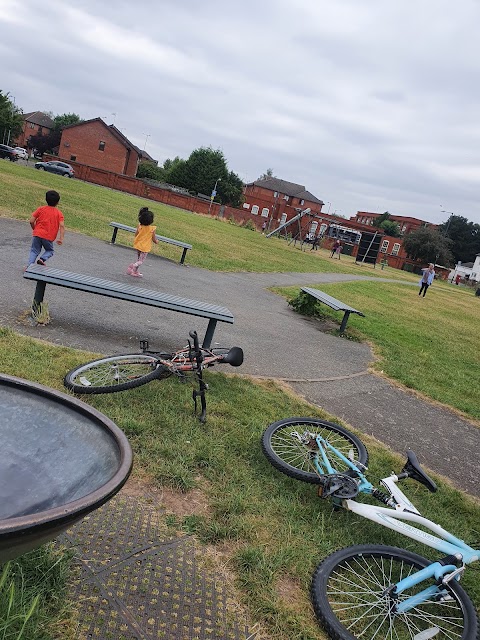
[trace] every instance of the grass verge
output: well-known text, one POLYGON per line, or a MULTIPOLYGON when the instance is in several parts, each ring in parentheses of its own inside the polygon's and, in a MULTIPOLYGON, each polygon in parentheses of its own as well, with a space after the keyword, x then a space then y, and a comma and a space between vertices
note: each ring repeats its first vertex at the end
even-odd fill
MULTIPOLYGON (((168 524, 196 535, 205 548, 218 548, 233 572, 240 597, 254 621, 259 622, 269 638, 280 640, 323 640, 325 636, 315 620, 308 596, 310 581, 315 566, 328 554, 346 545, 377 542, 411 549, 429 557, 435 557, 432 550, 347 512, 334 512, 330 504, 317 498, 315 488, 285 477, 270 466, 261 452, 260 436, 268 424, 283 417, 298 415, 328 416, 269 382, 258 383, 232 375, 205 372, 209 384, 207 425, 201 425, 192 414, 191 385, 183 385, 171 378, 126 392, 89 398, 88 402, 114 420, 127 435, 135 452, 134 468, 159 485, 173 487, 188 494, 189 490, 203 491, 208 508, 204 514, 183 514, 178 520, 169 516, 168 524)), ((61 390, 63 376, 68 369, 89 359, 91 355, 21 337, 7 328, 0 331, 0 370, 20 377, 28 370, 30 379, 61 390)), ((441 513, 441 524, 467 541, 479 541, 480 506, 472 499, 438 478, 439 491, 435 496, 411 481, 406 491, 423 514, 436 520, 441 513)), ((373 481, 403 467, 403 460, 372 439, 361 435, 370 452, 370 476, 373 481)), ((463 583, 476 605, 480 606, 480 581, 474 567, 467 570, 463 583)))
MULTIPOLYGON (((478 328, 480 324, 480 300, 467 290, 457 290, 447 285, 430 287, 426 298, 418 297, 418 288, 400 284, 371 281, 322 285, 321 290, 365 313, 365 318, 351 314, 348 323, 346 336, 372 341, 378 359, 372 366, 390 378, 439 402, 454 408, 471 418, 480 421, 480 388, 473 381, 480 370, 480 351, 478 347, 478 328)), ((296 287, 275 288, 276 292, 288 298, 295 298, 300 289, 296 287)), ((318 303, 318 311, 340 321, 342 313, 335 314, 324 305, 318 303)))

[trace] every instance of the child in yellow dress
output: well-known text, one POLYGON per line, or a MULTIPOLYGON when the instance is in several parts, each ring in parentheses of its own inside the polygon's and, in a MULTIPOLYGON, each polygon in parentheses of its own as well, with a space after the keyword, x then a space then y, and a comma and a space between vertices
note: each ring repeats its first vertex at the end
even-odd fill
POLYGON ((143 277, 143 274, 139 273, 138 269, 144 262, 152 247, 152 242, 158 243, 155 233, 157 227, 152 224, 154 220, 154 214, 146 207, 142 207, 139 212, 138 216, 139 224, 136 231, 133 245, 137 252, 137 258, 136 262, 130 264, 127 269, 127 274, 136 277, 143 277))

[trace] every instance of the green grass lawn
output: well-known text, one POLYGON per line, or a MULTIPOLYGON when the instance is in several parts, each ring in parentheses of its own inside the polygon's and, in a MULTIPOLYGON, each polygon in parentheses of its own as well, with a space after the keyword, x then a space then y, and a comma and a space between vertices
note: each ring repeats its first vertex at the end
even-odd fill
MULTIPOLYGON (((307 593, 314 566, 330 551, 349 544, 376 541, 417 549, 413 543, 345 512, 333 513, 329 504, 317 499, 313 488, 285 478, 269 466, 260 452, 259 439, 262 431, 271 421, 291 415, 324 415, 320 410, 286 394, 273 383, 255 384, 244 379, 215 373, 207 375, 210 384, 208 424, 203 428, 192 416, 191 387, 171 379, 129 392, 92 398, 89 402, 112 418, 126 433, 135 451, 135 469, 161 485, 169 485, 183 491, 202 486, 209 504, 209 517, 188 516, 169 523, 180 531, 194 532, 205 545, 222 545, 227 548, 229 566, 233 567, 243 602, 272 638, 307 640, 324 638, 313 617, 307 593)), ((32 211, 43 203, 46 189, 59 189, 68 232, 78 231, 107 241, 111 236, 110 220, 134 225, 139 207, 146 204, 154 211, 159 234, 190 242, 194 247, 187 255, 187 263, 212 270, 253 271, 341 272, 402 280, 406 285, 380 281, 323 285, 321 289, 363 311, 366 318, 349 317, 349 335, 371 341, 380 359, 374 366, 390 377, 479 421, 479 361, 478 336, 480 300, 470 291, 435 282, 425 298, 419 299, 415 276, 395 270, 356 265, 348 255, 333 261, 325 250, 303 252, 281 239, 272 239, 225 222, 187 212, 86 183, 59 177, 7 162, 0 162, 0 216, 28 220, 32 211)), ((7 329, 0 329, 0 371, 22 377, 27 370, 29 379, 63 390, 62 377, 68 369, 87 360, 90 355, 22 338, 7 329)), ((442 524, 468 541, 478 540, 479 506, 442 482, 440 492, 433 496, 417 485, 411 486, 417 504, 432 518, 442 512, 442 524)), ((402 467, 402 460, 367 438, 373 476, 382 476, 402 467)), ((59 619, 52 618, 50 635, 43 631, 47 604, 35 612, 42 635, 29 632, 29 638, 67 638, 54 629, 59 619)), ((470 570, 464 583, 478 606, 480 602, 480 582, 470 570)), ((180 250, 161 244, 153 250, 177 261, 180 250)), ((296 294, 298 287, 278 291, 284 295, 296 294)), ((18 615, 29 613, 23 598, 18 615)), ((127 234, 120 241, 131 244, 132 236, 127 234)))
MULTIPOLYGON (((370 341, 380 359, 372 365, 378 371, 412 389, 416 390, 437 401, 455 408, 480 422, 480 388, 478 384, 480 365, 480 350, 478 344, 478 329, 480 325, 480 299, 471 291, 436 282, 429 289, 425 298, 418 296, 418 287, 392 283, 370 281, 322 285, 320 289, 365 313, 365 319, 351 313, 347 328, 347 335, 370 341)), ((292 299, 299 291, 298 286, 275 290, 292 299)), ((318 304, 318 309, 333 316, 325 305, 318 304)), ((339 321, 342 315, 339 311, 335 316, 339 321)))
MULTIPOLYGON (((330 253, 325 250, 311 251, 309 246, 305 252, 281 239, 275 238, 267 239, 259 233, 236 226, 226 221, 192 213, 95 185, 54 175, 9 162, 0 162, 0 181, 2 192, 0 207, 0 216, 28 220, 32 212, 44 202, 46 189, 57 189, 61 195, 60 208, 64 213, 67 232, 73 230, 104 240, 111 239, 112 229, 107 223, 114 221, 133 226, 137 223, 138 210, 142 206, 149 206, 155 215, 158 234, 190 243, 194 247, 187 254, 187 264, 217 271, 286 272, 329 272, 350 273, 378 277, 399 278, 412 281, 416 278, 408 273, 390 269, 383 271, 366 266, 355 265, 354 259, 344 255, 340 261, 329 258, 330 253)), ((153 252, 178 261, 181 249, 162 243, 153 247, 153 252)), ((131 245, 133 238, 131 234, 119 231, 118 241, 131 245)))
MULTIPOLYGON (((260 637, 281 640, 320 640, 326 638, 313 616, 308 594, 313 569, 324 557, 336 549, 356 543, 378 542, 406 547, 433 558, 431 550, 345 511, 334 512, 330 504, 318 498, 314 487, 287 478, 271 467, 261 453, 260 436, 268 424, 283 417, 301 415, 328 417, 321 410, 287 394, 271 382, 256 384, 238 376, 206 372, 209 384, 207 425, 201 425, 192 414, 191 384, 183 385, 173 378, 126 392, 89 398, 88 402, 114 420, 129 438, 135 454, 134 473, 150 478, 156 485, 173 487, 185 492, 195 487, 203 492, 208 508, 206 517, 193 514, 168 516, 167 526, 179 532, 196 534, 201 549, 219 549, 219 555, 233 573, 240 600, 254 622, 258 622, 267 633, 260 637)), ((31 380, 62 390, 62 379, 67 370, 89 359, 92 355, 21 337, 7 328, 0 331, 0 371, 22 377, 27 370, 31 380)), ((467 541, 479 540, 480 505, 440 480, 438 494, 430 494, 419 484, 408 482, 407 492, 421 511, 467 541)), ((374 440, 361 436, 369 448, 371 480, 402 469, 403 459, 393 454, 374 440)), ((463 584, 478 607, 480 603, 480 584, 477 571, 472 567, 466 574, 463 584)), ((66 637, 56 633, 55 639, 66 637)))

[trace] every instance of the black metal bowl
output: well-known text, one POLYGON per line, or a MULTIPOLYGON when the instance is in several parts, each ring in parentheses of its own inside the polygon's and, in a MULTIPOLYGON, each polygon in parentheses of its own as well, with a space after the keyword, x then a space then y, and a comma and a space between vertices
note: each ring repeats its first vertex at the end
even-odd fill
POLYGON ((26 552, 54 538, 72 524, 106 502, 118 492, 127 480, 132 467, 132 452, 126 436, 111 420, 80 400, 38 384, 10 376, 0 374, 0 564, 26 552))

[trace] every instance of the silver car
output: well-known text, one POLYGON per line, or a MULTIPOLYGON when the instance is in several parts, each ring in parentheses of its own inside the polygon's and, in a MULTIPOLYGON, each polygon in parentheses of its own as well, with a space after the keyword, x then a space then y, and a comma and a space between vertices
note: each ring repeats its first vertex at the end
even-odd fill
POLYGON ((54 173, 64 176, 68 176, 70 178, 74 178, 74 170, 69 164, 59 161, 50 161, 46 162, 38 162, 34 164, 36 169, 54 173))

